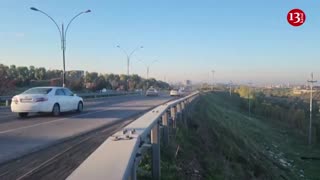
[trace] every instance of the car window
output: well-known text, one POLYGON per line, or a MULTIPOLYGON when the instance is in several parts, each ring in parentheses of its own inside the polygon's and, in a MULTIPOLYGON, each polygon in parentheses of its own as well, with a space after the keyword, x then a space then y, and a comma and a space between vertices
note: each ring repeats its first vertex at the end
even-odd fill
POLYGON ((73 93, 68 89, 63 89, 64 92, 66 96, 73 96, 73 93))
POLYGON ((60 96, 65 96, 65 94, 63 90, 61 89, 57 89, 55 93, 55 95, 60 96))
POLYGON ((52 88, 33 88, 31 89, 30 89, 22 93, 23 94, 47 94, 51 92, 52 88))

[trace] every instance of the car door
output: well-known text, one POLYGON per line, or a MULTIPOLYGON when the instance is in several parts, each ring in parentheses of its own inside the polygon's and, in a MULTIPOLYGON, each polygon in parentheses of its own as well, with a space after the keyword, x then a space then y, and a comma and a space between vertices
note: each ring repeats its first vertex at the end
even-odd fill
POLYGON ((76 98, 70 90, 66 88, 63 89, 63 90, 65 94, 66 99, 67 103, 66 101, 68 107, 68 111, 76 110, 77 109, 77 105, 78 101, 77 103, 76 98))
POLYGON ((56 88, 55 96, 56 102, 59 103, 60 109, 61 113, 62 112, 68 111, 66 96, 62 88, 58 88, 57 90, 56 88))

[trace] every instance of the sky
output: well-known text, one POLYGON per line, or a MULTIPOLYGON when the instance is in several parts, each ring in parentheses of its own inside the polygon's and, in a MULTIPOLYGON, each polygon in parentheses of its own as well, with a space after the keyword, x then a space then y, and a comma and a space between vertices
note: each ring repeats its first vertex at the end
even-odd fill
POLYGON ((211 71, 215 71, 214 82, 227 82, 242 83, 251 82, 255 84, 286 83, 305 83, 309 77, 311 72, 315 73, 315 78, 320 80, 320 1, 276 0, 223 0, 163 0, 159 1, 141 0, 13 0, 0 0, 0 63, 9 65, 45 67, 49 69, 62 69, 62 54, 58 31, 54 24, 49 19, 39 12, 31 11, 29 7, 35 7, 47 13, 55 19, 60 26, 63 21, 66 25, 72 17, 83 10, 91 9, 91 13, 81 15, 71 24, 67 34, 66 63, 66 70, 76 70, 95 71, 101 73, 126 73, 126 55, 115 46, 119 45, 129 52, 139 46, 145 47, 135 52, 131 59, 129 72, 146 77, 146 68, 142 61, 147 65, 156 60, 150 67, 150 77, 171 82, 176 82, 189 79, 195 82, 211 82, 213 78, 211 71), (293 27, 287 23, 287 13, 294 8, 302 9, 306 14, 306 21, 301 27, 293 27))

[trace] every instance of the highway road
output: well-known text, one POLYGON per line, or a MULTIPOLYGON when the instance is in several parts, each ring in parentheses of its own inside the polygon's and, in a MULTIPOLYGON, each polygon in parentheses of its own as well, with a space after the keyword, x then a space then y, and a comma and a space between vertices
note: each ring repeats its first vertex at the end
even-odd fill
POLYGON ((142 112, 150 108, 163 103, 171 99, 171 97, 165 95, 157 97, 147 97, 139 95, 133 95, 127 96, 110 97, 101 99, 89 100, 85 102, 85 110, 81 113, 65 113, 58 117, 52 117, 51 115, 33 114, 30 117, 23 119, 18 118, 15 114, 12 114, 8 108, 0 108, 0 164, 10 160, 49 146, 71 137, 74 137, 93 130, 103 126, 107 126, 117 121, 125 119, 142 112))

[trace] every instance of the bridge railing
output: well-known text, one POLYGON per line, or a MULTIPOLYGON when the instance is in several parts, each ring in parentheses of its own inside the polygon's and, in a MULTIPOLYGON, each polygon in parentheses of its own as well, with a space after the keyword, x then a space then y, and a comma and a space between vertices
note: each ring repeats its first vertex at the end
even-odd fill
MULTIPOLYGON (((118 91, 111 91, 111 92, 87 93, 75 93, 79 96, 85 99, 90 98, 108 97, 109 96, 127 95, 134 94, 141 94, 141 92, 136 92, 118 91)), ((14 96, 0 96, 0 104, 3 103, 4 103, 5 106, 10 106, 11 101, 13 97, 14 96)))
POLYGON ((123 179, 136 179, 137 168, 144 154, 148 148, 152 148, 152 175, 153 179, 160 179, 160 135, 162 135, 164 145, 167 145, 169 141, 169 131, 175 132, 176 124, 178 120, 183 120, 182 115, 188 108, 189 104, 199 95, 199 92, 195 92, 187 96, 167 103, 159 106, 146 113, 128 125, 120 131, 110 137, 100 146, 67 178, 68 180, 89 179, 101 180, 106 179, 118 180, 123 179), (162 131, 160 134, 160 128, 162 131))

